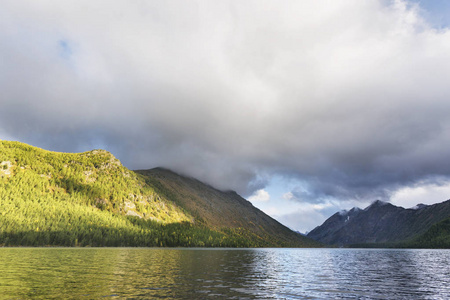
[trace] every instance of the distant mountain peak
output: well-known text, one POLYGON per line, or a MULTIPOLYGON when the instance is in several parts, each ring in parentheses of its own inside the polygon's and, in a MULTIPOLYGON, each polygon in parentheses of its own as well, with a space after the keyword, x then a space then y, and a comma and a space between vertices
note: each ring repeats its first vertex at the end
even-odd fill
POLYGON ((411 208, 411 209, 416 210, 422 209, 426 207, 428 207, 428 205, 421 203, 417 204, 416 206, 412 207, 411 208))
POLYGON ((375 207, 379 207, 389 205, 393 205, 389 203, 381 200, 376 200, 369 205, 369 206, 364 209, 364 210, 368 210, 375 207))
POLYGON ((344 209, 345 210, 342 210, 338 212, 340 214, 338 215, 345 216, 348 214, 348 211, 344 209))
POLYGON ((345 210, 345 209, 338 212, 339 215, 344 217, 348 216, 352 216, 357 214, 361 211, 363 211, 358 207, 353 207, 353 208, 349 210, 345 210))

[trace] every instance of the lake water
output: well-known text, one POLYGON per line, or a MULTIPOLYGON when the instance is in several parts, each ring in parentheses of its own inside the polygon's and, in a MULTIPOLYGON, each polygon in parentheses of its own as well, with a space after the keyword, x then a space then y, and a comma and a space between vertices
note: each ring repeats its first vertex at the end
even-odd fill
POLYGON ((450 250, 306 249, 186 249, 100 248, 0 248, 0 299, 46 299, 59 298, 94 299, 102 297, 144 299, 174 298, 181 299, 450 299, 450 250))

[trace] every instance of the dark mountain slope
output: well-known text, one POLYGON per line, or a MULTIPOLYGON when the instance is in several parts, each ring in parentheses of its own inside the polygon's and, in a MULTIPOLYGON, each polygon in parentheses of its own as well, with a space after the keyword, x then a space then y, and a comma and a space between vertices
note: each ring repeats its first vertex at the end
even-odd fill
POLYGON ((429 206, 420 205, 413 209, 405 209, 385 202, 379 201, 374 202, 370 206, 363 210, 356 208, 349 211, 340 212, 335 214, 328 219, 320 226, 311 231, 307 236, 325 244, 342 246, 356 244, 383 243, 395 243, 409 240, 416 236, 424 233, 434 224, 441 221, 446 218, 450 217, 450 200, 442 203, 429 206))
POLYGON ((431 226, 429 230, 427 230, 424 234, 420 235, 414 239, 410 242, 405 244, 407 247, 422 248, 443 248, 450 249, 450 218, 448 218, 431 226))
POLYGON ((193 216, 196 221, 218 230, 224 228, 245 229, 265 240, 272 240, 285 245, 301 245, 316 246, 320 245, 307 238, 292 231, 264 213, 255 207, 248 201, 244 199, 234 192, 223 192, 218 190, 195 179, 181 176, 171 171, 160 168, 149 170, 135 171, 138 173, 144 175, 147 179, 148 184, 154 186, 156 190, 172 200, 186 211, 193 216))

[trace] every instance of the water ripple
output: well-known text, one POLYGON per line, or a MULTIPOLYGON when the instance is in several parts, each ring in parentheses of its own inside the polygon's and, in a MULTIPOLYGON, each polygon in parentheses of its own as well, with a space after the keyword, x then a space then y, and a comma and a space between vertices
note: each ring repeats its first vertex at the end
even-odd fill
POLYGON ((87 299, 107 297, 115 298, 240 299, 450 299, 450 250, 385 250, 343 249, 158 249, 102 248, 83 249, 79 248, 2 248, 0 252, 0 295, 7 299, 33 299, 83 298, 87 299))

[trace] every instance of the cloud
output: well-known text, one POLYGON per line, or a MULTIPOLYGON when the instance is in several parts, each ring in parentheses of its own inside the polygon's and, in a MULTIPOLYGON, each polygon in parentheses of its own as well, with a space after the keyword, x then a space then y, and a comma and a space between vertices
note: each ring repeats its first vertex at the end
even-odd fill
POLYGON ((271 212, 275 219, 292 229, 304 233, 310 231, 320 224, 324 222, 329 216, 333 214, 337 211, 341 210, 341 206, 335 202, 326 201, 326 202, 318 204, 302 203, 295 206, 291 207, 289 212, 283 211, 276 208, 264 210, 268 213, 271 212))
POLYGON ((270 196, 268 192, 263 189, 261 189, 256 191, 255 190, 254 194, 249 197, 248 200, 252 202, 266 202, 270 200, 270 196))
POLYGON ((406 208, 409 208, 417 204, 427 204, 429 205, 445 201, 449 199, 450 191, 450 183, 448 180, 441 182, 423 182, 419 183, 414 186, 410 186, 404 187, 398 190, 392 195, 391 200, 392 204, 406 208))
POLYGON ((282 196, 282 199, 287 200, 291 200, 295 199, 295 197, 293 193, 291 192, 286 192, 288 193, 284 193, 282 196))
POLYGON ((316 202, 331 198, 346 199, 388 198, 398 189, 436 178, 449 177, 450 114, 450 30, 432 28, 422 16, 419 7, 403 1, 263 1, 183 1, 171 2, 149 1, 132 3, 124 1, 31 2, 14 0, 3 2, 0 14, 0 105, 0 133, 50 150, 83 151, 101 147, 111 151, 129 168, 140 169, 162 166, 195 177, 221 189, 233 189, 246 196, 262 189, 275 173, 302 181, 302 188, 290 192, 303 201, 316 202))

